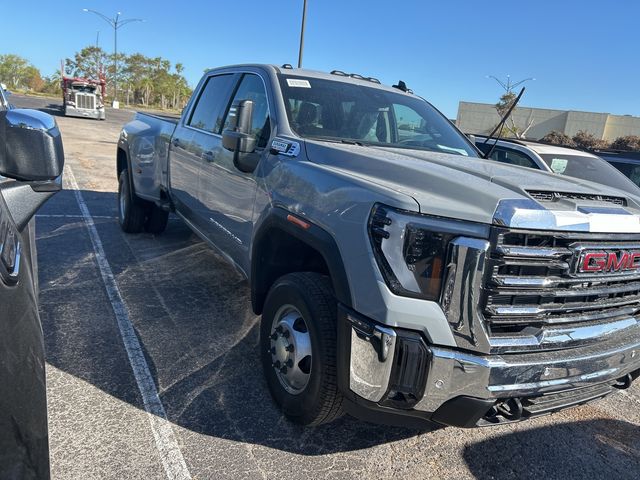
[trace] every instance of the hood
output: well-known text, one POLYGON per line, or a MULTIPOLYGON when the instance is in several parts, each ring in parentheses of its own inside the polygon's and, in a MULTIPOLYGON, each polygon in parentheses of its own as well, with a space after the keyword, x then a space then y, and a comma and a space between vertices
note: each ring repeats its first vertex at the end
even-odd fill
MULTIPOLYGON (((309 160, 394 190, 412 197, 419 205, 421 213, 490 224, 494 223, 525 228, 541 228, 539 218, 533 227, 522 222, 524 210, 538 211, 538 216, 543 211, 561 212, 565 215, 598 215, 609 214, 632 215, 640 230, 640 199, 622 191, 599 184, 537 170, 500 163, 496 161, 450 154, 414 150, 353 145, 305 140, 305 146, 309 160), (557 198, 553 201, 536 200, 529 192, 555 192, 576 194, 557 198), (622 198, 625 205, 621 206, 598 198, 600 196, 622 198), (515 226, 513 216, 518 216, 521 222, 515 226), (519 216, 514 212, 514 208, 521 211, 519 216), (503 220, 504 215, 511 220, 503 220)), ((556 221, 556 228, 559 222, 570 226, 566 219, 556 221)), ((544 228, 555 229, 553 225, 545 224, 544 228)), ((584 218, 574 220, 583 222, 584 218)))

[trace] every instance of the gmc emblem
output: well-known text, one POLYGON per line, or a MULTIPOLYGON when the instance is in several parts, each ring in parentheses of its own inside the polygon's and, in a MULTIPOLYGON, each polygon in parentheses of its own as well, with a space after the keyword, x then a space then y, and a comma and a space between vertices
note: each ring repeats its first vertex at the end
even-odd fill
POLYGON ((630 271, 640 270, 640 251, 628 251, 623 250, 619 251, 586 251, 581 253, 577 267, 577 273, 620 273, 630 271))

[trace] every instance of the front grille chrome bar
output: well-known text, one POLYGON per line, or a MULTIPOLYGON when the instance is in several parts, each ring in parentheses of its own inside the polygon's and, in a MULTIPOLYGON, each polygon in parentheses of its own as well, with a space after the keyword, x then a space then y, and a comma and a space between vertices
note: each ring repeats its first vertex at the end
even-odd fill
POLYGON ((485 323, 492 351, 510 351, 547 350, 581 345, 597 340, 596 336, 602 334, 617 336, 640 329, 640 272, 618 273, 578 274, 572 271, 585 248, 592 250, 640 250, 639 235, 581 234, 577 232, 549 232, 517 230, 494 227, 492 234, 483 284, 483 292, 480 313, 485 323), (572 332, 576 335, 565 335, 561 332, 572 332))

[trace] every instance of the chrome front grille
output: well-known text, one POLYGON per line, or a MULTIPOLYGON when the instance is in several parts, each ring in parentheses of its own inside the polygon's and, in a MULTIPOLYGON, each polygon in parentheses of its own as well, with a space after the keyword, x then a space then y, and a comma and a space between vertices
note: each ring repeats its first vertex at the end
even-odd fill
POLYGON ((571 345, 575 346, 597 340, 597 333, 618 334, 620 329, 640 328, 640 271, 632 270, 622 273, 577 273, 576 268, 582 246, 587 245, 590 251, 639 251, 640 239, 637 235, 611 235, 557 232, 552 234, 495 228, 492 234, 484 281, 481 308, 491 344, 515 351, 520 346, 528 348, 551 349, 571 345))
POLYGON ((96 99, 95 95, 89 94, 80 93, 76 93, 76 108, 88 109, 93 110, 95 109, 95 99, 96 99))

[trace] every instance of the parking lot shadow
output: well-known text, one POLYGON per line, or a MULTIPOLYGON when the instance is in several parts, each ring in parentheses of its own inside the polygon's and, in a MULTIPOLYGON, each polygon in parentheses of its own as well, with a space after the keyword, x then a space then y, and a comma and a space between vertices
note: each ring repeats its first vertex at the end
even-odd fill
MULTIPOLYGON (((419 431, 369 424, 346 417, 328 425, 305 429, 287 421, 272 401, 263 377, 259 356, 258 328, 259 318, 252 313, 248 283, 221 258, 195 236, 183 222, 172 216, 166 232, 157 236, 149 234, 124 235, 117 224, 116 197, 114 193, 83 190, 82 195, 93 217, 103 248, 143 350, 169 420, 177 426, 211 437, 266 446, 304 455, 321 455, 334 452, 357 450, 418 435, 419 431)), ((43 209, 38 219, 38 240, 41 286, 41 309, 48 363, 76 377, 137 408, 143 408, 108 296, 95 260, 92 244, 72 191, 62 191, 43 209)))
POLYGON ((640 474, 640 427, 627 422, 607 419, 594 419, 558 424, 532 429, 523 429, 464 447, 463 456, 471 472, 477 479, 560 479, 589 478, 638 479, 640 474))

